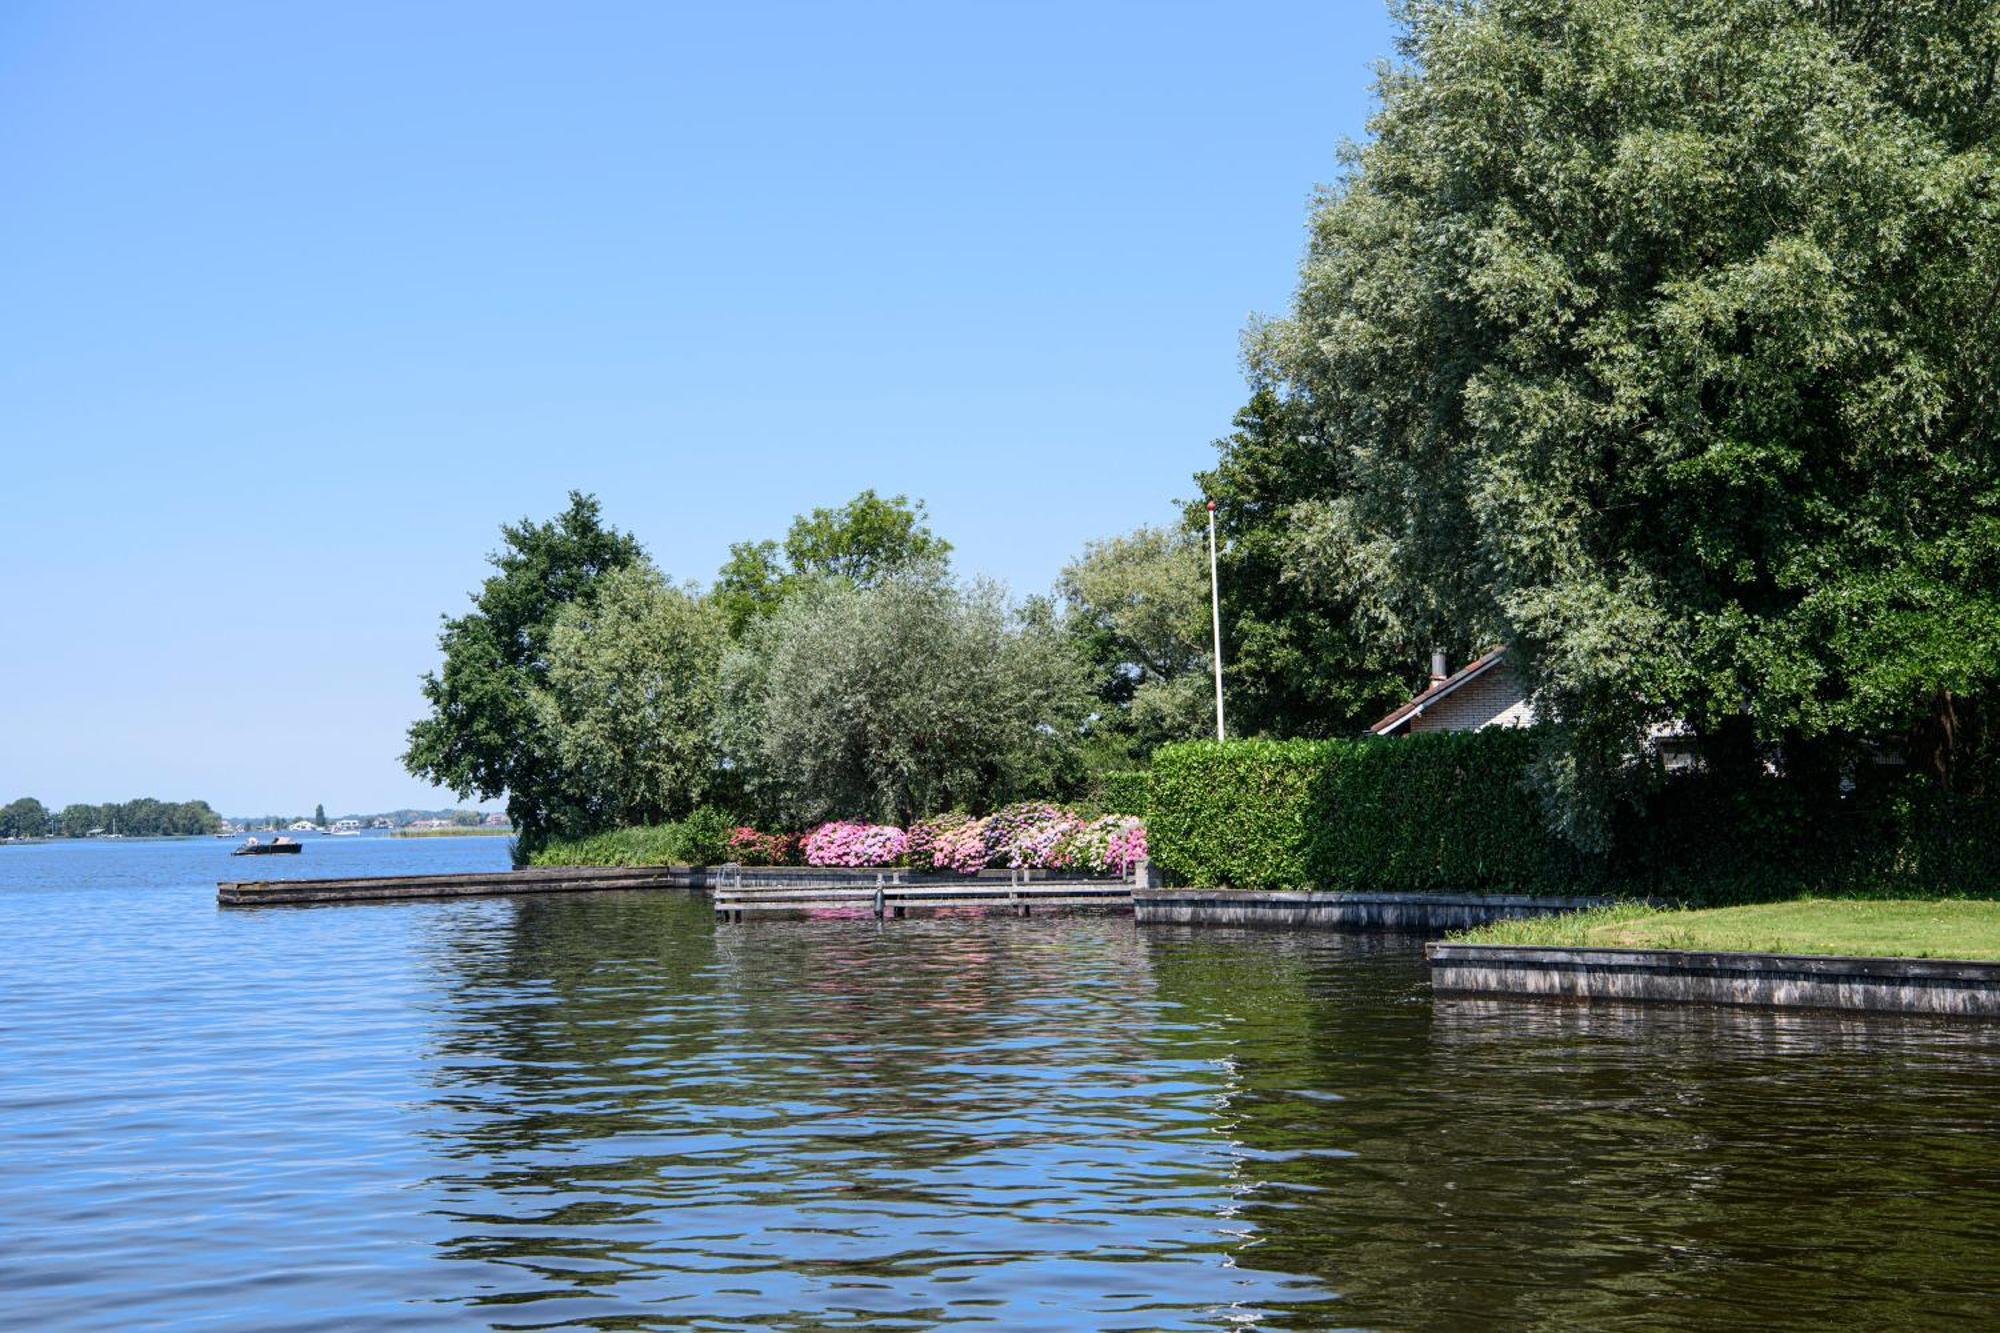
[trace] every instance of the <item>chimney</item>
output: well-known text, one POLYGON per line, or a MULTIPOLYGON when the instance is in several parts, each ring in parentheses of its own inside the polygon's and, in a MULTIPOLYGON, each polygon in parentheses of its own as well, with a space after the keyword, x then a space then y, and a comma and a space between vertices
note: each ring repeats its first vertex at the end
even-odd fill
POLYGON ((1435 686, 1440 684, 1448 678, 1450 674, 1445 653, 1441 651, 1434 651, 1431 662, 1430 685, 1435 686))

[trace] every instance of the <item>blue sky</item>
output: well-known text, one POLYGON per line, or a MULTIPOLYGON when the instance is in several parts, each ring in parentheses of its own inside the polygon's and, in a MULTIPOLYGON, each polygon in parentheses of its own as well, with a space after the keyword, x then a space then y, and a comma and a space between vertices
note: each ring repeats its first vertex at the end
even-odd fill
POLYGON ((439 803, 396 762, 443 611, 461 608, 503 520, 554 513, 571 487, 592 491, 674 577, 710 578, 732 540, 779 535, 793 513, 871 488, 924 498, 962 568, 1042 591, 1085 540, 1167 517, 1244 395, 1236 344, 1248 316, 1282 309, 1294 279, 1312 187, 1335 177, 1338 142, 1364 132, 1373 62, 1390 52, 1391 28, 1379 4, 477 5, 11 2, 0 11, 0 601, 1 799, 207 798, 231 812, 439 803))

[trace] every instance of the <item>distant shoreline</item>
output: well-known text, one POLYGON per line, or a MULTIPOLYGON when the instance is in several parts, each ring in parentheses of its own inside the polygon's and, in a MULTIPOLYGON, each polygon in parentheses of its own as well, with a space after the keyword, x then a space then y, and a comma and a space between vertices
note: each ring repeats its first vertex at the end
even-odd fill
POLYGON ((409 830, 401 829, 392 831, 391 836, 397 838, 457 837, 470 836, 513 836, 514 830, 510 827, 460 827, 456 828, 409 830))

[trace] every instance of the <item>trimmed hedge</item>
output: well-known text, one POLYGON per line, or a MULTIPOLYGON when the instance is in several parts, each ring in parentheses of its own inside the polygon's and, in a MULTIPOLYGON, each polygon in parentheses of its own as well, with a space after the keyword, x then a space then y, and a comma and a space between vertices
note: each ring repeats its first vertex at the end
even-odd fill
POLYGON ((1524 778, 1538 739, 1522 729, 1498 729, 1331 742, 1337 756, 1325 766, 1316 794, 1316 821, 1310 846, 1316 881, 1334 888, 1422 892, 1480 891, 1559 894, 1575 891, 1585 877, 1583 860, 1547 830, 1539 800, 1524 778))
POLYGON ((1341 742, 1248 740, 1188 742, 1164 746, 1154 753, 1148 817, 1149 850, 1153 862, 1172 876, 1191 883, 1257 889, 1300 887, 1318 882, 1318 867, 1312 862, 1318 786, 1328 765, 1336 761, 1341 742))
POLYGON ((1596 893, 1661 897, 1698 905, 1756 902, 1800 896, 2000 897, 2000 798, 1944 793, 1919 774, 1870 768, 1857 775, 1858 786, 1814 792, 1779 777, 1734 784, 1693 772, 1669 776, 1643 807, 1622 814, 1609 856, 1585 857, 1548 831, 1525 774, 1540 738, 1532 731, 1492 729, 1380 739, 1177 743, 1156 752, 1148 823, 1153 863, 1181 882, 1248 889, 1310 888, 1404 892, 1596 893))
POLYGON ((1145 770, 1104 771, 1096 780, 1095 803, 1104 813, 1130 815, 1143 817, 1149 812, 1151 773, 1145 770))

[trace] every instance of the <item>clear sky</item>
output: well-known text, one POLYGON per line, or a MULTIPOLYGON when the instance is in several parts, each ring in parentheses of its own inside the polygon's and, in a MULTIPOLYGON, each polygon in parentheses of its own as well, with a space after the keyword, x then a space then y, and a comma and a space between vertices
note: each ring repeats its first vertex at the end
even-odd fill
POLYGON ((961 567, 1039 592, 1084 541, 1168 517, 1244 396, 1237 337, 1250 314, 1283 309, 1302 249, 1310 191, 1337 174, 1336 145, 1364 132, 1373 62, 1390 53, 1390 22, 1374 0, 1287 4, 218 4, 10 0, 0 23, 0 801, 205 797, 230 813, 449 804, 397 763, 442 612, 462 607, 503 520, 555 513, 570 487, 592 491, 674 577, 710 578, 733 540, 780 535, 793 513, 870 488, 924 498, 961 567))

